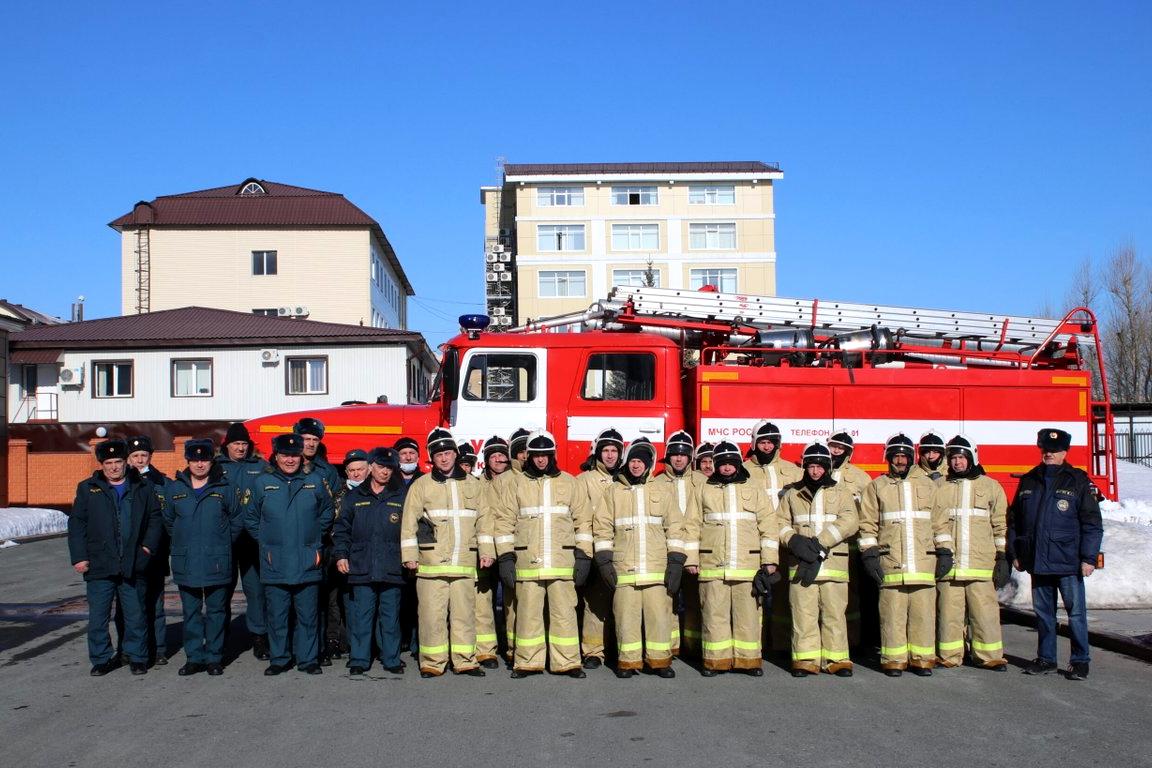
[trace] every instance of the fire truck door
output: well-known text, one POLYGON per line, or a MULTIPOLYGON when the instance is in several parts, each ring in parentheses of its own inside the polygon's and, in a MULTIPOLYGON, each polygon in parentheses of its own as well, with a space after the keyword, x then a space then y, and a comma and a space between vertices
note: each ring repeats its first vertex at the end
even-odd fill
POLYGON ((667 403, 657 374, 656 356, 650 352, 632 351, 592 351, 586 359, 581 379, 577 383, 570 403, 567 421, 567 439, 574 459, 581 458, 587 444, 608 427, 616 428, 627 442, 643 436, 659 447, 665 441, 667 403))
POLYGON ((546 426, 547 350, 534 348, 500 349, 470 349, 462 360, 459 390, 451 408, 451 430, 458 440, 482 441, 493 435, 506 437, 518 428, 539 429, 546 426))

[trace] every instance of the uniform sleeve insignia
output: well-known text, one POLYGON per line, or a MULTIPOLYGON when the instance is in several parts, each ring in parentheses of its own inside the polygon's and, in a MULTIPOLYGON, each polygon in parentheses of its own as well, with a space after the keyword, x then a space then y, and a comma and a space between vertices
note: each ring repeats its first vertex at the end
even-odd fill
POLYGON ((1071 507, 1068 501, 1064 499, 1059 499, 1056 504, 1057 509, 1062 512, 1066 512, 1071 507))
POLYGON ((394 524, 399 522, 400 518, 399 513, 395 512, 391 512, 389 516, 389 521, 394 524))

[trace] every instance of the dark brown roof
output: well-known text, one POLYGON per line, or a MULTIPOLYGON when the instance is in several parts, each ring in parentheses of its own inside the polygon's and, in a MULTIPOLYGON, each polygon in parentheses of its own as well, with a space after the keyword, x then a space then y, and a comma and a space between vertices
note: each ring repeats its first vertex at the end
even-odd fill
POLYGON ((504 164, 504 176, 547 175, 626 174, 657 173, 776 173, 781 171, 779 164, 756 161, 728 161, 726 162, 663 162, 641 163, 580 163, 558 164, 504 164))
POLYGON ((408 295, 414 295, 414 291, 380 225, 371 217, 340 194, 250 178, 238 184, 172 195, 159 196, 150 202, 139 201, 131 211, 110 222, 109 226, 119 231, 150 227, 164 228, 233 227, 304 228, 323 227, 362 227, 370 229, 381 243, 386 257, 408 295), (249 182, 256 182, 265 190, 265 194, 239 194, 249 182))
POLYGON ((89 348, 120 349, 220 346, 254 347, 271 345, 352 344, 405 343, 420 341, 422 337, 417 332, 274 317, 204 307, 187 307, 135 315, 98 319, 48 326, 37 326, 11 334, 8 341, 13 352, 35 349, 66 349, 89 348))

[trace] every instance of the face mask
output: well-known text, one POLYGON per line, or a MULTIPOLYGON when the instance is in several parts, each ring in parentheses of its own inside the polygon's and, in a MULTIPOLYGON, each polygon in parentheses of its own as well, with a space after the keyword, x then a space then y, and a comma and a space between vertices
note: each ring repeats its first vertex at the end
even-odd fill
POLYGON ((400 468, 401 472, 405 474, 411 474, 415 472, 417 468, 417 463, 401 463, 400 468))
POLYGON ((349 489, 353 489, 360 485, 364 481, 358 480, 346 479, 346 484, 349 489))

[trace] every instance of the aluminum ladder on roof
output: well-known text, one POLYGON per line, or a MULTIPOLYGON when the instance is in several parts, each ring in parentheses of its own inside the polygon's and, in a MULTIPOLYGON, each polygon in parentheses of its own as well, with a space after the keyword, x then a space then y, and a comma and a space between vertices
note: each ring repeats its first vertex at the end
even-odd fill
MULTIPOLYGON (((609 314, 622 311, 629 302, 638 315, 675 316, 743 323, 767 329, 810 328, 826 331, 830 334, 855 331, 875 325, 904 331, 906 335, 930 338, 981 339, 1019 345, 1041 344, 1054 334, 1058 340, 1067 341, 1068 334, 1058 334, 1063 321, 1052 319, 943 310, 713 292, 685 289, 615 286, 606 300, 599 302, 599 308, 609 314)), ((1078 338, 1081 343, 1094 344, 1094 334, 1086 333, 1078 338)))

